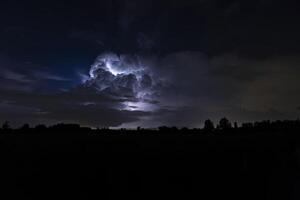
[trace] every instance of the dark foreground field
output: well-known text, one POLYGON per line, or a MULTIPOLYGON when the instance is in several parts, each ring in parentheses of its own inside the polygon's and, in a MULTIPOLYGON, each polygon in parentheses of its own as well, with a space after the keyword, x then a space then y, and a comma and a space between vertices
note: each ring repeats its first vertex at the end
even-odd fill
POLYGON ((28 129, 15 131, 11 130, 0 130, 0 141, 1 164, 0 168, 1 181, 0 193, 1 199, 56 199, 60 198, 69 199, 77 198, 86 199, 218 199, 300 199, 300 175, 298 166, 299 156, 299 143, 297 135, 299 131, 277 132, 237 132, 233 131, 208 133, 195 131, 179 131, 175 130, 161 131, 112 131, 108 130, 94 131, 87 129, 50 129, 32 130, 28 129))

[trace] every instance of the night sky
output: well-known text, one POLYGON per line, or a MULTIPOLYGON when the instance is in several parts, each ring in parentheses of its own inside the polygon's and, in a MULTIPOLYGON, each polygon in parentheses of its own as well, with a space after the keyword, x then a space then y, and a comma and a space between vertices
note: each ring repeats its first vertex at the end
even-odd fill
POLYGON ((113 0, 81 1, 75 0, 67 2, 53 0, 33 1, 4 1, 0 3, 0 121, 10 121, 12 125, 19 126, 25 123, 35 124, 73 123, 93 127, 157 127, 162 125, 184 127, 202 127, 204 120, 209 118, 216 121, 223 117, 239 122, 249 121, 287 119, 297 119, 300 114, 300 20, 299 7, 295 1, 249 0, 181 0, 113 0))

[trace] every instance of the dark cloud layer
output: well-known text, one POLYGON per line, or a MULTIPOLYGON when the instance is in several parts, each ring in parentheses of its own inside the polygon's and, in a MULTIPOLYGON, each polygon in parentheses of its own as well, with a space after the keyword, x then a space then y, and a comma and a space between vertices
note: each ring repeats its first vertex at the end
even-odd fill
POLYGON ((295 118, 299 117, 300 88, 298 78, 300 74, 299 8, 297 2, 289 1, 252 0, 247 1, 229 0, 197 0, 181 1, 167 0, 163 1, 149 0, 142 1, 106 0, 84 2, 77 0, 68 3, 60 1, 30 1, 1 1, 0 6, 0 103, 0 120, 9 120, 18 124, 27 122, 40 123, 73 122, 96 127, 100 126, 131 127, 140 125, 150 127, 162 125, 193 126, 200 126, 206 118, 217 119, 226 116, 235 121, 295 118), (116 71, 126 69, 130 73, 115 76, 104 71, 97 79, 91 79, 89 72, 95 58, 105 52, 113 52, 116 57, 121 59, 123 64, 117 66, 116 71), (131 70, 137 68, 143 68, 143 75, 131 70))
POLYGON ((142 111, 127 111, 118 109, 123 100, 117 99, 112 99, 106 96, 103 96, 94 92, 83 89, 76 89, 64 93, 50 94, 46 95, 44 94, 39 94, 16 92, 11 92, 2 90, 0 97, 3 101, 1 103, 2 110, 1 115, 1 119, 11 120, 16 126, 29 121, 33 124, 45 123, 45 124, 62 122, 73 123, 77 123, 88 126, 97 127, 106 127, 117 126, 127 122, 137 121, 139 117, 147 115, 147 113, 142 111))
MULTIPOLYGON (((100 81, 97 85, 87 82, 80 86, 62 93, 50 94, 38 94, 3 90, 0 95, 4 106, 15 106, 14 113, 19 109, 23 116, 27 112, 30 118, 34 123, 38 119, 45 122, 74 122, 96 127, 101 126, 129 127, 141 125, 146 126, 172 125, 185 126, 201 126, 206 117, 216 120, 222 116, 226 116, 235 121, 247 121, 251 120, 297 118, 299 113, 298 109, 300 97, 300 88, 297 83, 300 74, 299 61, 298 57, 279 57, 262 60, 252 60, 228 54, 209 58, 200 52, 188 52, 184 51, 167 55, 161 58, 141 56, 141 63, 152 69, 152 76, 158 80, 147 102, 134 96, 134 93, 126 95, 128 90, 125 86, 129 75, 123 76, 124 81, 119 83, 115 77, 107 82, 108 88, 113 86, 115 93, 107 92, 107 89, 99 89, 99 84, 103 87, 103 80, 98 78, 94 81, 100 81), (152 105, 155 109, 145 110, 139 105, 140 101, 152 105), (121 84, 119 89, 115 88, 117 83, 121 84), (131 102, 128 106, 124 107, 125 102, 131 102)), ((3 121, 7 115, 2 114, 3 121)), ((100 77, 107 77, 101 74, 100 77)), ((130 85, 131 90, 134 85, 130 85)))

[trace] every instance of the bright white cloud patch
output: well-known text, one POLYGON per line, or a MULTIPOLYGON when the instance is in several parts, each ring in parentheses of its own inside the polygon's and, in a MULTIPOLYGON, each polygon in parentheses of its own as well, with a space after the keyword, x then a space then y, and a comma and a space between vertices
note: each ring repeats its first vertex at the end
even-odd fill
POLYGON ((143 65, 141 63, 138 56, 124 55, 119 56, 115 54, 111 53, 105 53, 98 56, 94 64, 92 65, 89 73, 90 77, 84 84, 88 87, 95 88, 99 92, 103 94, 114 96, 120 98, 124 98, 128 100, 124 102, 124 107, 119 109, 121 109, 132 111, 151 111, 157 107, 151 104, 152 100, 155 88, 155 81, 153 77, 150 69, 143 65))

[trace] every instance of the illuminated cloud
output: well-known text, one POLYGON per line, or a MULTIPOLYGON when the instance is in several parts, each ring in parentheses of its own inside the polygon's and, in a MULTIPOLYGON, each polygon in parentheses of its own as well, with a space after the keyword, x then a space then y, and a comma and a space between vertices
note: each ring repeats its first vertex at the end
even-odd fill
POLYGON ((140 110, 142 111, 154 109, 155 106, 151 105, 150 100, 154 99, 155 87, 153 77, 150 68, 141 64, 139 56, 123 55, 118 56, 118 55, 111 53, 105 53, 98 56, 94 64, 92 65, 89 73, 90 77, 84 84, 87 87, 96 89, 100 93, 113 96, 120 98, 125 98, 129 101, 124 102, 124 110, 140 110))

